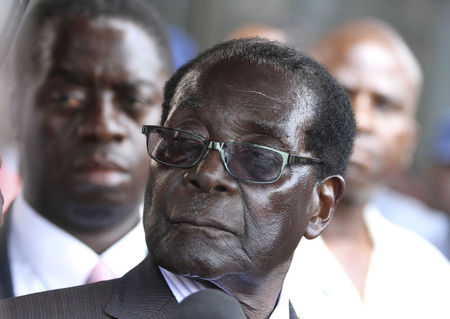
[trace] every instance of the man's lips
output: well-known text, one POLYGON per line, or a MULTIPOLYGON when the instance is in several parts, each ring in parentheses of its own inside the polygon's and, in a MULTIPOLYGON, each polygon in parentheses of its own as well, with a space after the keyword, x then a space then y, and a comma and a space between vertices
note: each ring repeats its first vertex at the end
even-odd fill
POLYGON ((91 158, 85 159, 77 159, 73 162, 74 176, 75 181, 80 183, 108 187, 112 187, 117 186, 131 179, 125 168, 114 160, 91 158))
POLYGON ((170 220, 171 224, 176 225, 180 225, 184 224, 196 227, 203 228, 213 228, 219 230, 225 231, 231 233, 235 234, 234 233, 230 227, 226 225, 219 221, 214 220, 207 218, 203 218, 183 217, 177 217, 179 218, 174 218, 170 220))
POLYGON ((213 193, 205 193, 193 187, 187 187, 181 184, 177 184, 172 190, 169 185, 166 194, 164 213, 167 220, 168 224, 181 227, 189 225, 192 231, 199 231, 204 230, 213 233, 226 232, 239 237, 243 235, 245 226, 245 214, 241 198, 238 196, 225 196, 221 193, 211 192, 213 193))

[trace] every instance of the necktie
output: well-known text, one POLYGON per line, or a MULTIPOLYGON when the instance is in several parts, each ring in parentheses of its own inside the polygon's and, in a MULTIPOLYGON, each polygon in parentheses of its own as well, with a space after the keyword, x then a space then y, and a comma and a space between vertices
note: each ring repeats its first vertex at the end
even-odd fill
POLYGON ((92 283, 100 281, 108 280, 116 278, 116 277, 110 267, 100 258, 98 262, 94 268, 93 268, 86 281, 86 284, 92 283))

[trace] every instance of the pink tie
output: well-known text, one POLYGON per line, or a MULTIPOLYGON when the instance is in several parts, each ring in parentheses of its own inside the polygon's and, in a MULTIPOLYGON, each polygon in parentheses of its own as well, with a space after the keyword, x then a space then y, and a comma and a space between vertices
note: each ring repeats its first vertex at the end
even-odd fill
POLYGON ((104 263, 102 259, 99 259, 99 260, 95 267, 93 268, 86 281, 86 284, 102 281, 106 280, 115 279, 116 277, 111 269, 108 265, 104 263))

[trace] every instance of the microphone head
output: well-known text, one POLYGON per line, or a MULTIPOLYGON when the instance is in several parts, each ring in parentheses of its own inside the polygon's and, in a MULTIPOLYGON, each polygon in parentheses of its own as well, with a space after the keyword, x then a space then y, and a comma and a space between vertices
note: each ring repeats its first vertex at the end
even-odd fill
POLYGON ((217 289, 206 289, 193 294, 184 299, 179 305, 175 313, 175 319, 200 319, 204 318, 227 319, 247 319, 238 301, 231 296, 217 289))

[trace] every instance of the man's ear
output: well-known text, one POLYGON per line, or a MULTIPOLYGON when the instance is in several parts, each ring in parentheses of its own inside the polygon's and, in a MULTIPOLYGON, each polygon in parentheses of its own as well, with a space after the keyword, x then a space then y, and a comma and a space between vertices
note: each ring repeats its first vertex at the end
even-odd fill
POLYGON ((313 239, 320 235, 322 231, 326 229, 332 218, 335 210, 343 194, 345 186, 345 182, 342 176, 338 175, 330 176, 323 180, 320 184, 316 186, 316 190, 318 197, 319 203, 307 226, 304 236, 308 239, 313 239))

